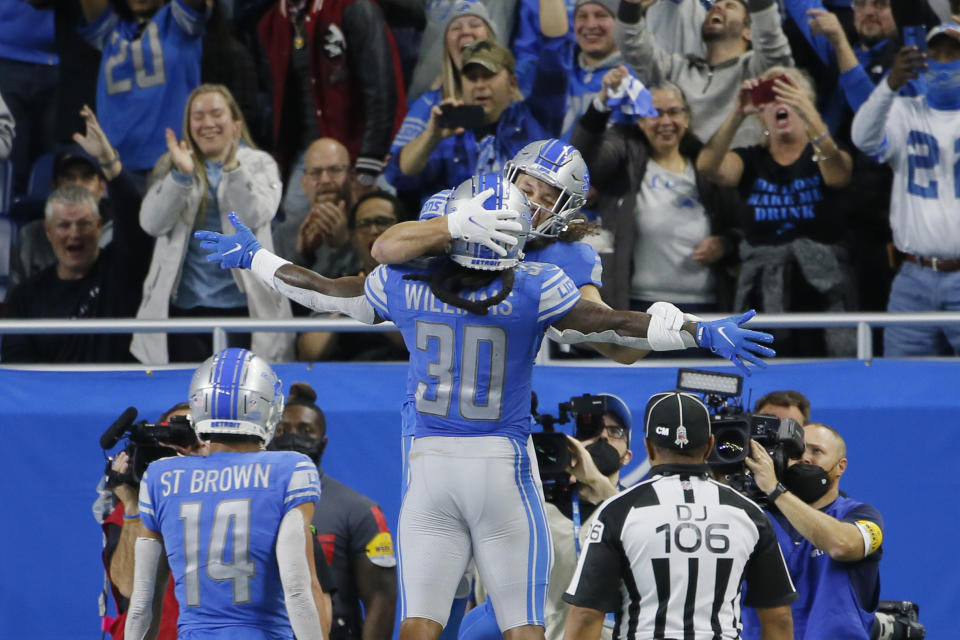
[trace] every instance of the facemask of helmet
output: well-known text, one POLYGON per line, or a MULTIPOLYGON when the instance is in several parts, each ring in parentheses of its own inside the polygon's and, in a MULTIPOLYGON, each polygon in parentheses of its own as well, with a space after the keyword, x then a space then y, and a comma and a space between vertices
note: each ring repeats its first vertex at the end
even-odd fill
POLYGON ((269 443, 283 411, 284 401, 281 381, 266 361, 245 349, 231 348, 222 351, 207 359, 195 372, 192 378, 189 391, 190 405, 194 428, 198 434, 225 434, 252 435, 261 438, 265 445, 269 443))
POLYGON ((523 247, 530 230, 532 220, 529 202, 524 194, 514 185, 498 174, 481 174, 463 182, 456 188, 447 201, 446 214, 452 213, 459 206, 463 206, 475 196, 491 188, 494 192, 483 204, 484 209, 490 211, 509 209, 519 212, 522 229, 515 234, 519 242, 512 246, 502 242, 501 245, 507 252, 505 256, 501 256, 482 244, 460 240, 455 241, 450 251, 450 256, 453 261, 468 268, 482 270, 505 270, 516 266, 523 258, 523 247))
MULTIPOLYGON (((586 201, 590 185, 589 171, 579 151, 574 147, 556 139, 535 141, 527 145, 517 153, 515 157, 505 164, 504 175, 510 183, 515 183, 520 173, 524 173, 560 190, 556 203, 547 213, 548 214, 533 230, 535 235, 550 237, 556 237, 565 231, 586 201)), ((531 203, 531 211, 534 218, 543 209, 538 205, 531 203)))

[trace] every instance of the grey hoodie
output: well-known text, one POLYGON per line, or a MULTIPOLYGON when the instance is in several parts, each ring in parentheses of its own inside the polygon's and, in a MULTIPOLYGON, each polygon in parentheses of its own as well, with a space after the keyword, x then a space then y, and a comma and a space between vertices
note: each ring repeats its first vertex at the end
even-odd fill
MULTIPOLYGON (((775 65, 793 66, 789 43, 781 28, 781 21, 776 3, 769 0, 749 0, 753 49, 738 57, 711 68, 703 58, 669 53, 659 46, 642 17, 638 4, 622 2, 617 20, 616 37, 617 44, 626 61, 647 86, 657 86, 667 79, 677 85, 684 91, 691 108, 691 129, 703 142, 707 142, 727 116, 743 81, 760 75, 767 69, 775 65)), ((736 147, 758 144, 762 136, 759 122, 754 118, 745 120, 731 146, 736 147)))

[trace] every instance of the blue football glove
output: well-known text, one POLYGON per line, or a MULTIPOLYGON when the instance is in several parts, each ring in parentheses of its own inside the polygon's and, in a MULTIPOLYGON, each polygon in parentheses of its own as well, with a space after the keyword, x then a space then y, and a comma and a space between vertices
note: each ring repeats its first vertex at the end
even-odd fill
POLYGON ((236 229, 236 233, 228 235, 210 231, 199 230, 194 233, 194 237, 201 240, 201 248, 210 252, 205 259, 210 262, 219 262, 222 269, 235 268, 249 269, 254 255, 262 247, 250 229, 246 227, 233 211, 227 216, 236 229))
POLYGON ((729 317, 714 321, 699 321, 696 338, 698 345, 728 359, 746 375, 751 375, 751 370, 747 367, 748 362, 765 369, 767 364, 757 356, 772 357, 776 355, 775 351, 758 343, 773 343, 773 336, 768 333, 746 329, 741 326, 756 315, 756 310, 751 310, 741 315, 729 317))

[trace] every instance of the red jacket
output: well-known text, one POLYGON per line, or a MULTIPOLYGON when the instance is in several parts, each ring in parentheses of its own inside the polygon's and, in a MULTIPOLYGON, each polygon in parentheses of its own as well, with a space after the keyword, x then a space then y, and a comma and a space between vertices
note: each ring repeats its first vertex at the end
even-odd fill
MULTIPOLYGON (((379 8, 372 0, 313 0, 303 20, 306 40, 311 52, 310 62, 314 101, 320 135, 337 139, 347 147, 359 171, 375 174, 381 173, 394 134, 402 122, 406 107, 403 77, 396 45, 379 8)), ((275 147, 284 164, 292 159, 294 153, 311 141, 279 140, 284 112, 284 102, 293 41, 293 31, 287 0, 280 0, 260 20, 258 28, 273 78, 273 111, 275 147)), ((290 112, 299 113, 299 106, 290 112)))
MULTIPOLYGON (((162 606, 161 623, 157 640, 177 640, 177 622, 179 610, 177 601, 174 594, 174 581, 172 575, 167 584, 167 588, 162 606)), ((115 618, 104 616, 102 622, 103 630, 109 632, 114 640, 123 640, 125 622, 127 614, 125 610, 115 618)), ((102 523, 104 534, 108 535, 108 525, 123 527, 124 510, 122 502, 118 502, 111 514, 102 523)), ((122 596, 111 581, 110 585, 115 605, 122 596)), ((104 553, 105 568, 109 576, 109 563, 104 553)))

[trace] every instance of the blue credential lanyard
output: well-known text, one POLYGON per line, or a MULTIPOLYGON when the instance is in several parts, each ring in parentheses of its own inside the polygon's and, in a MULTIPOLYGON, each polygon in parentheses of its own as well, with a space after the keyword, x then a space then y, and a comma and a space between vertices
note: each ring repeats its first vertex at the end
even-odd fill
POLYGON ((579 539, 581 528, 581 519, 579 493, 575 487, 572 491, 572 498, 571 496, 572 508, 573 534, 577 560, 579 561, 581 550, 579 539))

